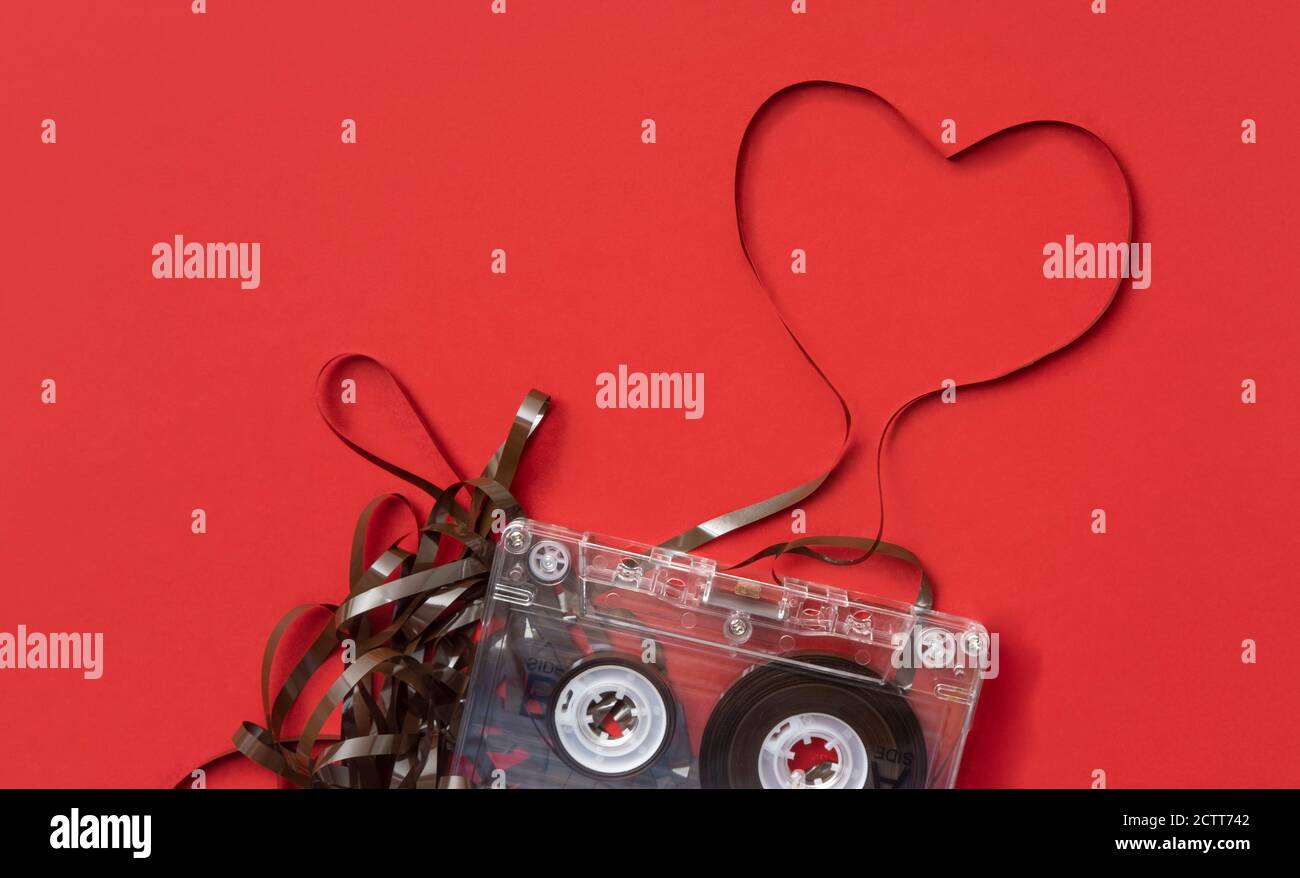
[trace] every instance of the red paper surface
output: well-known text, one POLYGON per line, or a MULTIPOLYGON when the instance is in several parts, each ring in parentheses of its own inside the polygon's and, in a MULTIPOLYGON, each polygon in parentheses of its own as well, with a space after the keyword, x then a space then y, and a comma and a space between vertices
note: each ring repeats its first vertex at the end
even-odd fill
MULTIPOLYGON (((805 91, 776 107, 757 132, 744 194, 751 244, 775 301, 846 396, 856 420, 848 461, 806 509, 809 533, 875 533, 874 440, 892 407, 946 378, 974 379, 1036 356, 1078 331, 1106 297, 1106 282, 1042 278, 1045 242, 1125 239, 1123 192, 1105 154, 1081 135, 1034 128, 943 158, 1021 121, 1057 118, 1089 128, 1114 148, 1134 182, 1136 241, 1152 243, 1152 285, 1130 291, 1077 349, 1007 383, 924 404, 900 423, 885 451, 886 537, 915 549, 934 574, 941 609, 980 619, 1001 636, 1001 674, 985 687, 959 781, 964 786, 1089 786, 1100 768, 1111 786, 1300 785, 1295 633, 1296 351, 1294 63, 1300 12, 1293 2, 1141 4, 1116 0, 1099 16, 1084 2, 974 4, 811 0, 804 15, 785 2, 620 4, 510 0, 503 16, 488 1, 377 3, 210 1, 201 16, 184 0, 50 2, 0 9, 0 174, 3 180, 0 394, 5 501, 0 508, 0 630, 103 632, 104 672, 0 670, 0 784, 20 786, 168 786, 226 747, 238 722, 260 716, 257 674, 265 636, 289 606, 343 596, 351 526, 363 504, 402 483, 353 456, 321 423, 312 399, 316 372, 332 354, 353 349, 379 358, 401 376, 461 471, 477 471, 504 434, 520 397, 536 385, 556 400, 515 484, 531 516, 651 541, 809 478, 831 462, 840 441, 839 407, 789 340, 741 256, 732 206, 736 150, 748 119, 770 94, 795 81, 825 78, 869 87, 899 108, 831 89, 805 91), (597 409, 595 376, 618 368, 705 373, 705 414, 597 409), (150 247, 180 233, 188 240, 261 242, 261 282, 154 279, 150 247), (807 250, 808 274, 789 272, 791 249, 807 250), (507 250, 507 274, 489 271, 494 248, 507 250), (192 509, 207 511, 208 533, 191 533, 192 509), (356 119, 357 143, 341 143, 341 120, 356 119), (942 119, 956 120, 957 143, 940 142, 942 119), (1242 380, 1257 381, 1258 403, 1242 404, 1242 380), (1091 532, 1093 509, 1106 509, 1108 533, 1091 532), (45 378, 57 380, 57 403, 41 404, 45 378), (1258 122, 1258 143, 1241 142, 1245 118, 1258 122), (56 120, 57 142, 42 143, 43 119, 56 120), (644 118, 656 120, 656 143, 641 142, 644 118)), ((907 573, 876 561, 850 571, 794 565, 790 572, 894 597, 908 595, 907 573)), ((430 451, 372 403, 367 429, 441 480, 430 451)), ((790 534, 782 516, 707 549, 728 560, 790 534)), ((212 771, 211 785, 272 783, 261 770, 230 762, 212 771)))

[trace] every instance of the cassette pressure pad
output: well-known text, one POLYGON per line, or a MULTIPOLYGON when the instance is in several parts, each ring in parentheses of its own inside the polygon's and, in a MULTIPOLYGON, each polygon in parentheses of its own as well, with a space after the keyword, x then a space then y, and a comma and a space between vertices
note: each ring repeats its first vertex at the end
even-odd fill
POLYGON ((982 681, 990 673, 990 636, 979 623, 892 601, 850 599, 845 591, 792 579, 776 585, 719 573, 709 559, 520 519, 507 526, 495 558, 479 652, 474 664, 453 769, 474 787, 513 788, 559 787, 905 788, 952 787, 982 681))

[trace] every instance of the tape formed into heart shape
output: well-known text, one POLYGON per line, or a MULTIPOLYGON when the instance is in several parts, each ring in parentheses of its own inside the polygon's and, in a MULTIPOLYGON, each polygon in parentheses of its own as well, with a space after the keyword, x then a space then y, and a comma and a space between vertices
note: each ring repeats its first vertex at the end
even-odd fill
MULTIPOLYGON (((813 79, 774 92, 754 113, 740 141, 735 178, 735 209, 740 243, 748 264, 796 346, 839 401, 843 415, 843 440, 833 463, 807 482, 692 527, 664 544, 685 551, 785 509, 815 493, 840 464, 850 444, 854 422, 849 389, 867 388, 889 412, 875 444, 879 521, 875 537, 807 537, 767 547, 734 566, 791 552, 836 564, 859 563, 890 544, 883 543, 885 501, 880 469, 885 441, 895 421, 916 404, 943 392, 945 377, 956 388, 996 383, 1068 350, 1091 331, 1110 308, 1126 280, 1122 277, 1053 284, 1041 269, 1045 244, 1071 234, 1080 240, 1126 242, 1132 240, 1133 202, 1128 178, 1115 152, 1097 135, 1076 123, 1034 119, 996 132, 946 155, 920 134, 895 106, 866 87, 813 79), (844 108, 867 111, 857 119, 872 140, 846 134, 844 108), (815 298, 825 290, 862 290, 857 300, 815 298), (813 548, 830 546, 863 550, 851 558, 833 557, 813 548), (1101 180, 1097 188, 1080 187, 1075 172, 1101 180), (782 218, 773 228, 754 220, 755 214, 782 218), (863 358, 867 338, 883 356, 863 358), (767 182, 771 189, 751 192, 754 179, 767 182), (976 293, 996 289, 998 298, 979 300, 976 293), (771 128, 779 136, 760 140, 756 133, 771 128), (1120 200, 1097 197, 1121 189, 1120 200), (1039 155, 1038 163, 1024 161, 1031 150, 1039 155)), ((930 601, 924 575, 919 603, 930 601)))

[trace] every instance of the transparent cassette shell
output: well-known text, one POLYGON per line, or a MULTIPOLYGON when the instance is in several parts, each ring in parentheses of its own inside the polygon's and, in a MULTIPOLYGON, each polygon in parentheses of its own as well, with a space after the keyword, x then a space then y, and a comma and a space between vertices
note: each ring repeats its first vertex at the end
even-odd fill
POLYGON ((482 637, 471 675, 453 769, 475 787, 952 787, 989 659, 990 636, 978 622, 893 601, 852 597, 843 589, 790 578, 778 585, 719 572, 712 559, 521 519, 508 524, 498 548, 489 585, 482 637))

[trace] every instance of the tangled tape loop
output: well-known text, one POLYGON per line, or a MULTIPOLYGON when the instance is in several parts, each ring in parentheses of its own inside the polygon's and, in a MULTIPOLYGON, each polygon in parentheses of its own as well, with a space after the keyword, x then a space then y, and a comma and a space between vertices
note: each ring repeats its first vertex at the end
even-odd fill
MULTIPOLYGON (((377 455, 353 441, 318 404, 323 417, 335 434, 359 455, 428 493, 435 502, 423 526, 411 501, 398 494, 385 494, 371 501, 361 513, 354 532, 349 569, 350 590, 343 604, 302 605, 288 612, 276 626, 266 646, 261 669, 264 724, 244 723, 233 737, 237 752, 300 787, 429 788, 443 779, 469 668, 494 546, 488 536, 494 516, 517 517, 522 509, 508 489, 528 440, 543 419, 550 399, 533 390, 523 400, 508 434, 478 478, 457 481, 444 488, 377 455), (354 643, 356 656, 316 704, 298 737, 282 737, 283 724, 313 675, 346 641, 354 643), (271 670, 281 640, 294 622, 313 610, 324 610, 331 616, 272 699, 271 670), (368 566, 364 561, 366 539, 374 515, 389 502, 403 505, 413 518, 416 528, 399 538, 368 566), (335 739, 320 735, 327 720, 341 706, 340 735, 335 739), (415 553, 400 548, 413 534, 418 539, 415 553), (457 502, 462 491, 468 495, 467 503, 457 502), (317 743, 332 741, 317 753, 317 743)), ((346 353, 325 364, 321 376, 349 362, 366 361, 410 404, 410 398, 391 372, 370 357, 346 353)))
MULTIPOLYGON (((435 501, 422 526, 414 504, 400 494, 381 495, 365 507, 354 530, 349 574, 350 590, 343 604, 309 604, 294 608, 279 621, 266 646, 261 666, 264 724, 244 723, 234 736, 236 751, 299 787, 428 788, 460 785, 449 764, 469 667, 473 661, 494 545, 489 536, 494 515, 512 519, 523 511, 509 489, 527 443, 548 409, 549 396, 534 390, 522 401, 508 434, 477 478, 457 481, 443 488, 353 442, 317 401, 329 428, 358 455, 427 493, 435 501), (283 736, 283 725, 312 676, 348 640, 355 644, 356 659, 338 676, 313 709, 299 736, 283 736), (295 621, 317 609, 331 616, 271 699, 271 670, 281 640, 295 621), (417 525, 367 566, 364 561, 367 532, 377 510, 389 502, 404 505, 417 525), (340 735, 321 735, 327 719, 341 706, 340 735), (399 546, 413 534, 418 540, 414 554, 399 546)), ((742 250, 753 274, 798 350, 840 403, 844 426, 842 444, 830 466, 809 481, 691 527, 661 545, 686 552, 782 511, 815 494, 841 463, 852 439, 852 416, 846 401, 781 314, 749 250, 741 209, 743 178, 751 138, 762 116, 783 97, 808 88, 829 87, 890 103, 861 86, 820 80, 792 84, 771 95, 753 115, 740 141, 735 180, 736 221, 742 250)), ((874 536, 809 536, 768 546, 727 570, 792 553, 835 565, 858 564, 879 553, 912 565, 919 572, 917 607, 933 606, 932 586, 915 553, 883 540, 884 502, 881 464, 885 440, 894 424, 916 404, 941 392, 938 388, 906 401, 889 417, 877 438, 875 462, 879 499, 878 527, 874 536), (851 557, 832 556, 820 549, 856 549, 851 557)), ((1072 347, 1091 331, 1112 306, 1124 281, 1120 278, 1093 319, 1064 344, 1009 370, 960 385, 966 387, 996 383, 1072 347)), ((1091 137, 1113 161, 1123 185, 1132 237, 1133 201, 1128 177, 1113 150, 1096 134, 1070 122, 1040 121, 1013 126, 990 137, 1033 126, 1058 126, 1091 137)), ((414 413, 415 407, 393 374, 370 357, 349 353, 330 360, 320 374, 353 360, 372 363, 414 413)), ((419 420, 435 451, 446 460, 424 421, 419 420)))

